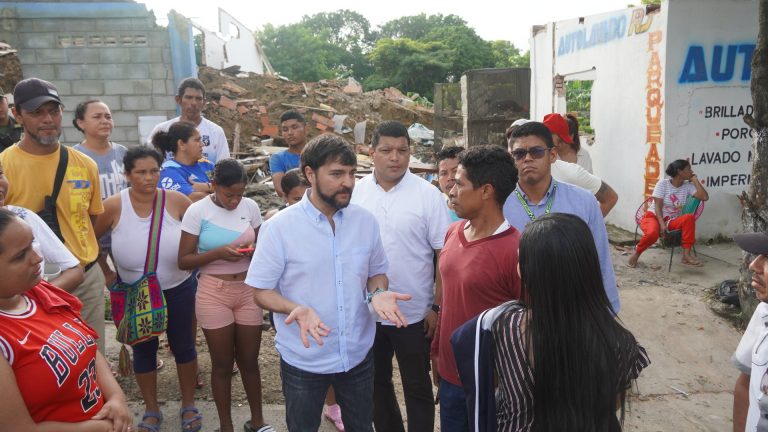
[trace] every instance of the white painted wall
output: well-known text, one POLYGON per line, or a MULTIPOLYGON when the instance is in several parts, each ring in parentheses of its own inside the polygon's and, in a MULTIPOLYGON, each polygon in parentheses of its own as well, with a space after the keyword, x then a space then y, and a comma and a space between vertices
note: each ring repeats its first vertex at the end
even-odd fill
MULTIPOLYGON (((697 226, 697 238, 711 238, 718 234, 728 236, 740 230, 740 210, 735 195, 745 189, 751 165, 747 160, 752 138, 723 139, 724 134, 743 134, 746 127, 739 117, 711 118, 716 106, 725 106, 728 114, 750 105, 749 80, 741 80, 749 46, 755 43, 757 31, 757 0, 671 0, 662 4, 661 10, 646 16, 643 8, 622 10, 549 24, 531 38, 532 64, 531 111, 534 119, 540 120, 555 107, 555 111, 565 112, 564 104, 553 92, 553 75, 559 74, 569 78, 594 74, 592 101, 592 125, 596 134, 595 145, 586 147, 592 156, 594 171, 616 190, 621 199, 608 218, 608 222, 633 231, 635 210, 672 160, 693 157, 694 169, 702 180, 709 183, 710 200, 697 226), (691 45, 702 47, 706 79, 694 82, 680 82, 691 45), (721 81, 712 80, 712 64, 716 45, 722 47, 721 81), (736 163, 699 163, 703 154, 711 160, 719 155, 721 161, 726 153, 739 159, 736 163), (733 64, 733 78, 729 79, 726 64, 733 64), (727 63, 729 45, 736 61, 727 63), (634 18, 641 26, 633 27, 633 13, 638 13, 634 18), (727 185, 715 184, 724 180, 727 175, 727 185)), ((697 76, 698 69, 688 64, 687 75, 697 76)))
POLYGON ((680 158, 691 158, 693 168, 709 192, 710 199, 697 225, 697 238, 708 238, 718 234, 728 235, 742 231, 740 216, 742 211, 736 195, 748 189, 748 177, 751 173, 751 163, 748 159, 753 143, 750 129, 742 120, 740 112, 751 109, 752 102, 749 86, 751 77, 749 73, 751 52, 756 42, 758 29, 756 0, 673 0, 667 5, 670 25, 667 46, 666 72, 667 92, 666 116, 667 120, 665 162, 680 158), (713 63, 719 65, 720 69, 714 69, 713 63), (719 60, 716 51, 720 52, 719 60))
POLYGON ((257 43, 254 37, 253 32, 246 27, 229 14, 223 10, 219 8, 219 20, 220 30, 226 42, 226 48, 229 61, 223 66, 240 65, 242 71, 264 74, 263 61, 256 47, 257 43))
MULTIPOLYGON (((643 199, 642 191, 644 180, 645 160, 649 147, 646 143, 646 108, 648 64, 651 58, 648 48, 650 35, 663 35, 666 30, 666 15, 663 10, 646 18, 643 7, 638 9, 641 16, 638 22, 648 24, 646 28, 630 33, 634 10, 630 9, 563 21, 547 25, 547 35, 541 32, 532 39, 532 64, 534 80, 531 97, 534 119, 541 121, 544 115, 553 111, 565 113, 565 100, 553 94, 553 75, 559 74, 569 78, 594 78, 592 101, 591 125, 595 130, 595 143, 591 146, 583 144, 591 154, 594 172, 615 189, 621 199, 608 217, 609 222, 634 231, 634 212, 643 199), (554 68, 549 64, 542 57, 554 58, 554 68), (554 36, 554 51, 551 43, 554 36)), ((664 56, 664 43, 653 45, 661 60, 664 56)))

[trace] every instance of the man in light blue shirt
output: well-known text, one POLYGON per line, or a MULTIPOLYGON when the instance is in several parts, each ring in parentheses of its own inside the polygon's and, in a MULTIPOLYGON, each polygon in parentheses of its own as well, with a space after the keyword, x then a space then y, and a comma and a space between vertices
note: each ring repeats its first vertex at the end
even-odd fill
POLYGON ((557 158, 551 133, 544 124, 537 122, 528 122, 518 127, 512 132, 509 142, 509 151, 515 161, 519 177, 517 188, 507 199, 503 209, 504 216, 509 223, 522 232, 530 221, 543 214, 556 213, 566 213, 578 216, 587 223, 593 236, 598 253, 604 287, 615 314, 619 313, 620 303, 612 261, 607 232, 600 208, 596 199, 589 191, 567 183, 556 181, 551 176, 551 166, 557 158))
POLYGON ((355 180, 356 158, 353 149, 337 136, 321 135, 307 144, 301 159, 301 169, 311 185, 301 202, 278 213, 262 226, 254 255, 245 282, 255 288, 254 300, 264 308, 275 312, 276 347, 281 356, 281 375, 286 404, 286 421, 290 432, 319 429, 324 398, 329 386, 333 384, 346 429, 356 431, 372 431, 373 401, 373 357, 371 351, 375 333, 374 314, 399 326, 408 325, 397 304, 397 300, 409 300, 410 295, 388 291, 388 263, 381 241, 378 223, 373 215, 359 206, 349 204, 355 180))

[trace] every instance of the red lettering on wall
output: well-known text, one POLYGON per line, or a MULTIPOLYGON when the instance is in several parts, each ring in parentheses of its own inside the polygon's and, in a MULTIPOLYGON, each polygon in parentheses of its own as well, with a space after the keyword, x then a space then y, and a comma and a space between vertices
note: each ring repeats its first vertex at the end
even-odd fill
POLYGON ((662 110, 664 105, 662 89, 662 67, 658 53, 654 46, 662 42, 662 34, 660 30, 649 33, 648 50, 651 54, 648 65, 647 73, 646 118, 646 143, 649 147, 645 158, 644 181, 643 193, 646 198, 652 195, 653 190, 661 175, 661 158, 658 151, 658 146, 662 144, 662 130, 661 126, 662 110))

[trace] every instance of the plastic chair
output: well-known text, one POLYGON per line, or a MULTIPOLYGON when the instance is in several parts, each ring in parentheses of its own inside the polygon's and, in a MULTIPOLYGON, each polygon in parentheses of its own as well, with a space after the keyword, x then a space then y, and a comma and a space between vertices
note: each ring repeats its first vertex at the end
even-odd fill
MULTIPOLYGON (((681 247, 682 235, 682 231, 678 229, 679 230, 665 231, 664 236, 660 236, 661 244, 664 249, 670 248, 670 257, 668 269, 670 273, 675 247, 681 247)), ((703 212, 705 206, 704 202, 692 196, 689 196, 683 208, 681 215, 693 213, 696 221, 703 212)), ((639 224, 644 214, 648 211, 655 211, 655 205, 653 197, 648 197, 637 209, 635 215, 636 226, 634 239, 637 244, 637 239, 639 224)), ((695 244, 692 251, 696 256, 695 244)))

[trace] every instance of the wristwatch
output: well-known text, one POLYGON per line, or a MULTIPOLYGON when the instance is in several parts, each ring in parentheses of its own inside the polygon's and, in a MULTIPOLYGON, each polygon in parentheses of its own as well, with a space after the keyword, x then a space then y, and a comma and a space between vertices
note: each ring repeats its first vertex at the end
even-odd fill
POLYGON ((436 304, 432 304, 431 306, 431 310, 435 312, 435 313, 439 313, 441 309, 441 306, 436 304))

